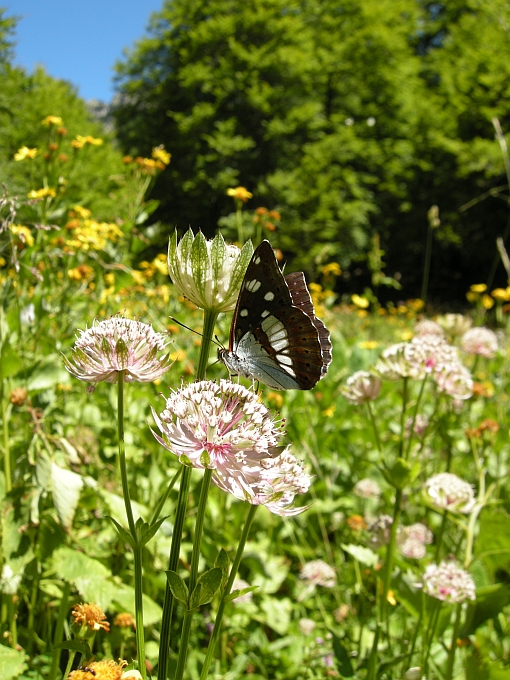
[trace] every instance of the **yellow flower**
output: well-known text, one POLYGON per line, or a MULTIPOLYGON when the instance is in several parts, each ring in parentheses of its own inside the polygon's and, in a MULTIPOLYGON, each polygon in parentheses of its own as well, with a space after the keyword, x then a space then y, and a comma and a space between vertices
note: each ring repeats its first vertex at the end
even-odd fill
POLYGON ((7 262, 4 258, 0 256, 0 267, 4 267, 5 266, 7 262))
POLYGON ((326 276, 331 275, 336 276, 340 276, 342 272, 341 268, 339 264, 335 262, 331 262, 321 267, 322 274, 326 276))
POLYGON ((146 282, 146 278, 143 272, 136 270, 131 270, 131 275, 134 281, 137 285, 142 285, 146 282))
POLYGON ((48 197, 56 197, 56 192, 53 188, 45 187, 38 190, 31 190, 28 195, 28 198, 33 199, 38 199, 36 200, 42 199, 48 197))
POLYGON ((276 405, 276 407, 280 408, 283 404, 283 396, 278 392, 270 391, 267 395, 267 399, 276 405))
POLYGON ((478 295, 470 291, 466 293, 466 297, 469 302, 474 302, 477 300, 478 296, 478 295))
MULTIPOLYGON (((106 659, 98 661, 93 661, 71 672, 68 676, 69 680, 121 680, 124 676, 122 665, 116 663, 112 660, 106 659)), ((130 676, 133 678, 137 676, 130 676)))
POLYGON ((367 310, 363 309, 358 309, 357 312, 357 316, 360 318, 366 318, 369 316, 369 312, 367 310))
POLYGON ((43 125, 48 126, 52 125, 61 126, 63 125, 63 121, 61 117, 57 116, 50 115, 41 121, 42 126, 43 125))
POLYGON ((82 146, 86 144, 93 145, 102 145, 104 141, 100 138, 95 138, 89 135, 85 136, 77 135, 76 140, 77 141, 82 144, 82 146))
POLYGON ((486 294, 482 296, 482 304, 484 308, 488 310, 492 308, 494 306, 495 302, 488 294, 486 294))
POLYGON ((82 264, 72 269, 68 270, 68 275, 71 280, 79 281, 91 279, 95 274, 94 270, 90 265, 82 264))
POLYGON ((17 225, 13 224, 11 227, 11 231, 13 235, 18 236, 21 242, 26 245, 30 247, 34 245, 34 239, 29 228, 25 226, 21 225, 17 225))
POLYGON ((157 160, 161 161, 163 164, 168 165, 171 159, 171 154, 165 150, 164 145, 160 145, 153 148, 152 151, 152 157, 157 160))
POLYGON ((106 246, 108 241, 115 242, 121 238, 123 234, 119 227, 113 223, 108 223, 98 222, 94 220, 85 219, 82 224, 76 225, 73 230, 72 238, 66 241, 67 245, 75 249, 92 250, 103 250, 106 246))
POLYGON ((362 349, 367 349, 371 350, 375 349, 379 346, 379 342, 373 340, 369 340, 367 341, 361 341, 358 343, 358 347, 362 349))
POLYGON ((387 598, 386 598, 388 602, 389 603, 394 606, 397 604, 397 600, 396 599, 393 591, 392 590, 388 590, 387 594, 387 598))
POLYGON ((333 405, 327 408, 322 411, 322 415, 325 417, 330 418, 334 416, 336 409, 337 408, 333 405))
POLYGON ((368 308, 370 303, 368 299, 365 297, 360 296, 354 293, 351 297, 352 302, 358 307, 362 309, 364 309, 368 308))
POLYGON ((239 186, 235 188, 229 188, 227 191, 227 195, 232 197, 245 203, 254 196, 245 187, 239 186))
POLYGON ((27 158, 32 159, 36 156, 38 152, 38 148, 30 148, 26 146, 22 146, 14 156, 14 161, 21 161, 27 158))
POLYGON ((510 299, 510 286, 505 289, 500 288, 494 289, 491 293, 492 296, 495 300, 500 301, 509 301, 510 299))
POLYGON ((407 303, 408 307, 417 312, 423 309, 424 305, 425 305, 424 301, 418 298, 419 299, 411 299, 407 301, 407 303))
POLYGON ((161 274, 168 276, 168 267, 167 256, 162 253, 156 256, 152 263, 155 269, 161 274))
POLYGON ((182 361, 186 359, 186 354, 187 353, 182 350, 177 350, 170 354, 170 357, 171 361, 182 361))
POLYGON ((83 219, 87 219, 91 216, 91 212, 90 210, 85 208, 80 205, 73 205, 71 209, 77 216, 83 219))
POLYGON ((483 284, 474 284, 470 286, 470 290, 474 293, 481 293, 486 292, 487 288, 486 284, 481 283, 483 284))
POLYGON ((80 603, 73 606, 72 615, 74 619, 74 625, 86 627, 93 631, 97 631, 102 629, 109 633, 110 626, 102 609, 97 605, 93 603, 80 603))
POLYGON ((413 332, 410 330, 404 330, 400 335, 402 341, 406 342, 412 339, 413 337, 413 332))

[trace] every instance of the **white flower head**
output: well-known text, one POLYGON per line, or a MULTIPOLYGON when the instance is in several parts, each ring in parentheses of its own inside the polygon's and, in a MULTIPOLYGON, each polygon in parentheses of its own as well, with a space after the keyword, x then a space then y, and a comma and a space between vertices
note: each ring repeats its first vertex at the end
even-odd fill
POLYGON ((281 421, 276 421, 254 392, 239 384, 226 380, 222 380, 218 383, 211 381, 200 381, 173 392, 167 400, 165 410, 159 415, 152 409, 154 419, 162 435, 152 432, 159 443, 185 463, 201 469, 208 468, 214 470, 212 480, 219 487, 241 500, 256 505, 263 504, 273 513, 281 515, 297 514, 306 508, 292 508, 295 496, 308 490, 311 479, 289 449, 280 447, 279 442, 283 434, 281 421))
POLYGON ((432 334, 433 335, 437 335, 444 338, 445 332, 439 324, 434 321, 427 319, 425 319, 416 324, 414 331, 415 336, 420 336, 432 334))
POLYGON ((482 356, 486 358, 493 358, 498 350, 498 342, 496 334, 488 328, 482 327, 476 327, 465 332, 461 339, 461 349, 467 353, 482 356))
POLYGON ((381 388, 381 381, 379 377, 366 371, 358 371, 348 378, 345 385, 342 390, 342 394, 352 403, 358 405, 366 402, 375 400, 379 395, 381 388))
POLYGON ((312 633, 316 627, 316 622, 311 619, 307 618, 301 618, 298 623, 299 628, 300 632, 304 635, 308 635, 312 633))
POLYGON ((318 559, 304 564, 300 572, 300 578, 308 582, 313 585, 319 585, 324 587, 331 588, 336 585, 336 572, 331 566, 322 560, 318 559))
POLYGON ((401 553, 406 557, 413 559, 422 559, 426 554, 426 545, 431 543, 433 539, 432 533, 423 523, 418 523, 405 527, 400 527, 397 536, 397 544, 401 553))
POLYGON ((158 359, 158 355, 170 341, 165 335, 156 332, 149 324, 117 316, 99 322, 94 321, 92 327, 81 332, 72 349, 72 359, 64 358, 65 367, 75 378, 89 382, 116 382, 120 371, 125 371, 124 382, 151 382, 161 377, 168 369, 172 363, 168 354, 158 359))
POLYGON ((437 371, 434 375, 436 385, 438 390, 450 396, 455 400, 465 400, 470 398, 473 394, 473 380, 470 371, 458 361, 443 367, 440 371, 437 371))
POLYGON ((459 566, 453 561, 442 561, 439 565, 433 564, 429 564, 426 568, 423 577, 423 588, 426 593, 435 598, 444 601, 454 603, 461 603, 467 600, 476 600, 475 584, 470 574, 459 566))
POLYGON ((380 497, 381 491, 379 484, 375 481, 369 478, 363 478, 356 483, 353 489, 354 494, 362 498, 369 499, 376 499, 380 497))
POLYGON ((374 366, 374 372, 383 380, 392 381, 396 381, 406 377, 412 378, 423 377, 422 373, 417 373, 417 367, 410 362, 407 353, 407 345, 410 343, 397 343, 384 350, 374 366))
POLYGON ((472 325, 471 317, 456 313, 451 313, 442 315, 436 318, 437 323, 452 337, 457 337, 463 335, 472 325))
POLYGON ((424 489, 425 496, 429 503, 440 509, 469 514, 475 505, 474 491, 472 485, 459 478, 454 474, 445 472, 434 475, 426 481, 424 489))
POLYGON ((411 373, 411 377, 423 378, 427 374, 437 373, 444 368, 458 363, 458 357, 456 348, 449 344, 442 335, 430 333, 415 336, 411 342, 406 344, 405 349, 405 355, 412 368, 411 373))
POLYGON ((200 231, 196 237, 190 229, 178 243, 176 232, 170 239, 168 253, 168 266, 169 274, 179 293, 199 307, 214 312, 228 312, 234 310, 243 278, 253 253, 253 245, 248 241, 241 250, 237 246, 225 244, 223 237, 219 234, 212 240, 207 240, 200 231))

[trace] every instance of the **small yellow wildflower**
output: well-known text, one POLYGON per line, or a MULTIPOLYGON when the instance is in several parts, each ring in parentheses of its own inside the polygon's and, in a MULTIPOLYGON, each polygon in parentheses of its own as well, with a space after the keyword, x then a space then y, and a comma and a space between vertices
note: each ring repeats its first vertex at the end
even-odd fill
POLYGON ((61 126, 63 125, 63 121, 61 117, 52 115, 49 115, 41 121, 41 124, 47 126, 54 125, 61 126))
POLYGON ((28 195, 28 198, 37 200, 42 199, 48 197, 55 197, 56 193, 55 189, 48 187, 44 187, 38 190, 31 190, 28 195))
POLYGON ((0 256, 0 267, 4 267, 7 263, 7 262, 4 258, 0 256))
POLYGON ((366 309, 369 307, 370 303, 368 299, 366 297, 357 295, 358 294, 353 294, 351 297, 352 302, 358 307, 362 309, 366 309))
POLYGON ((115 281, 115 277, 113 272, 109 272, 104 275, 104 280, 105 284, 109 285, 109 286, 113 285, 115 281))
POLYGON ((360 318, 366 318, 370 315, 369 314, 368 310, 362 309, 357 309, 357 316, 360 318))
POLYGON ((274 404, 275 404, 277 408, 280 408, 283 404, 283 396, 278 392, 270 391, 267 395, 267 399, 274 404))
POLYGON ((131 270, 131 275, 136 285, 142 285, 145 283, 146 279, 144 273, 138 270, 131 270))
POLYGON ((492 296, 495 300, 505 302, 510 300, 510 287, 505 288, 507 289, 500 288, 494 289, 491 293, 492 296))
POLYGON ((358 347, 362 349, 366 349, 371 350, 375 349, 379 347, 379 342, 372 340, 368 340, 366 341, 361 341, 358 343, 358 347))
POLYGON ((171 361, 184 361, 186 358, 186 352, 182 350, 177 350, 170 354, 170 357, 171 361))
POLYGON ((34 244, 34 238, 29 228, 25 226, 21 225, 16 225, 11 225, 11 230, 12 234, 18 237, 21 242, 31 248, 34 244))
POLYGON ((232 197, 237 200, 239 200, 245 203, 254 196, 244 186, 239 186, 235 188, 229 188, 227 191, 227 195, 232 197))
POLYGON ((140 156, 136 158, 135 157, 134 162, 140 167, 141 171, 147 174, 154 175, 158 169, 163 171, 166 167, 162 161, 150 158, 145 158, 140 156))
MULTIPOLYGON (((99 301, 99 305, 101 306, 111 299, 111 296, 115 294, 115 288, 113 285, 109 287, 104 289, 101 294, 99 301)), ((104 313, 104 309, 100 311, 104 313)))
POLYGON ((78 281, 88 280, 92 278, 95 274, 94 270, 90 265, 82 264, 72 269, 68 270, 68 275, 71 280, 78 281))
POLYGON ((489 310, 490 309, 494 306, 495 302, 488 294, 486 294, 482 296, 482 305, 485 309, 489 310))
POLYGON ((73 205, 71 209, 71 210, 76 214, 72 216, 77 216, 83 219, 88 219, 91 215, 91 210, 87 209, 80 205, 73 205))
POLYGON ((103 250, 106 246, 108 241, 115 242, 123 236, 123 233, 117 225, 113 223, 104 223, 93 220, 85 219, 82 224, 73 225, 73 229, 72 238, 66 241, 67 245, 75 249, 92 250, 103 250))
POLYGON ((393 591, 392 590, 388 590, 387 594, 387 598, 386 598, 388 602, 389 603, 394 606, 397 604, 397 600, 396 599, 393 591))
POLYGON ((407 301, 407 306, 416 312, 417 312, 423 309, 425 305, 424 301, 422 299, 416 298, 418 299, 411 299, 407 301))
POLYGON ((99 138, 95 138, 89 135, 85 136, 77 135, 76 140, 84 145, 88 144, 90 145, 94 145, 98 146, 103 144, 103 139, 99 138))
POLYGON ((124 612, 117 615, 114 620, 113 625, 118 627, 133 628, 133 630, 136 626, 135 621, 132 615, 128 612, 124 612))
POLYGON ((155 268, 159 273, 164 275, 168 275, 168 263, 166 254, 162 253, 157 255, 154 259, 152 263, 155 268))
POLYGON ((478 299, 478 294, 476 294, 470 291, 469 290, 466 294, 466 298, 469 302, 473 303, 474 302, 478 299))
POLYGON ((17 153, 14 154, 14 161, 21 161, 27 158, 34 159, 38 152, 38 148, 31 148, 24 146, 19 149, 17 153))
POLYGON ((323 275, 328 276, 330 275, 335 276, 340 276, 342 272, 341 268, 339 264, 335 262, 331 262, 321 267, 321 271, 323 275))
POLYGON ((336 406, 335 405, 331 405, 331 406, 323 410, 322 413, 323 416, 328 418, 332 418, 334 415, 336 410, 336 406))
POLYGON ((153 148, 152 151, 152 157, 157 160, 161 161, 165 165, 169 165, 171 158, 171 154, 165 150, 164 145, 160 145, 153 148))
POLYGON ((407 342, 413 338, 413 332, 410 330, 403 330, 400 335, 401 339, 403 342, 407 342))
POLYGON ((483 284, 474 284, 470 286, 470 291, 474 293, 481 293, 486 292, 487 288, 486 284, 481 283, 483 284))

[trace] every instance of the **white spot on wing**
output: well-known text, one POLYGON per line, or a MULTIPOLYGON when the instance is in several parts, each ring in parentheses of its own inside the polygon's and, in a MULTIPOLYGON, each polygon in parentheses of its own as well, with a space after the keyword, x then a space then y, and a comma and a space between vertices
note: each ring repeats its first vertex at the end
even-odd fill
POLYGON ((286 346, 287 348, 289 343, 287 338, 283 338, 283 339, 278 340, 275 342, 271 340, 271 344, 274 350, 277 352, 286 348, 286 346))
POLYGON ((241 317, 245 317, 248 316, 248 309, 244 308, 239 313, 239 314, 241 317))
POLYGON ((274 293, 270 291, 269 291, 264 295, 264 299, 267 301, 271 301, 274 300, 274 293))
POLYGON ((261 314, 261 316, 263 319, 267 317, 270 313, 268 310, 264 310, 261 314))
POLYGON ((257 256, 254 260, 254 264, 258 265, 260 262, 261 261, 259 256, 257 256))
POLYGON ((255 279, 251 281, 247 281, 245 284, 245 289, 249 291, 250 292, 255 292, 260 288, 261 284, 261 282, 255 279))
POLYGON ((283 364, 286 366, 291 366, 293 362, 291 358, 283 354, 279 354, 278 353, 277 358, 281 364, 283 364))

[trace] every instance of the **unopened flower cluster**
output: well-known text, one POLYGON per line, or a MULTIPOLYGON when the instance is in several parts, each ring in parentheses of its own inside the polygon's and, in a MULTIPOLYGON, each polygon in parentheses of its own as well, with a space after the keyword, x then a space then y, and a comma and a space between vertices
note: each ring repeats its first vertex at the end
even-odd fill
POLYGON ((208 468, 214 470, 213 481, 216 485, 239 499, 255 505, 263 504, 273 513, 283 515, 295 514, 303 509, 296 509, 292 507, 296 493, 306 493, 310 484, 310 477, 288 448, 282 449, 278 446, 282 433, 282 423, 275 420, 253 391, 226 379, 219 382, 207 381, 197 382, 172 393, 166 401, 165 411, 158 415, 153 408, 153 416, 161 435, 154 432, 156 439, 168 450, 179 457, 181 462, 201 469, 208 468))
POLYGON ((453 561, 442 561, 439 565, 435 564, 429 564, 426 568, 423 577, 423 588, 426 593, 435 598, 444 601, 454 603, 461 603, 467 600, 476 600, 475 585, 473 579, 469 573, 460 567, 453 561))
POLYGON ((64 357, 65 367, 75 378, 92 383, 103 382, 117 382, 120 370, 125 372, 124 378, 125 382, 151 382, 161 377, 168 369, 171 363, 168 355, 158 359, 159 352, 163 350, 168 343, 168 339, 163 335, 154 331, 152 327, 144 323, 117 316, 99 322, 94 321, 93 326, 81 332, 72 350, 72 361, 64 357))
POLYGON ((426 481, 424 488, 424 493, 427 501, 438 509, 467 514, 471 512, 475 504, 474 491, 472 485, 459 478, 454 474, 445 472, 434 475, 426 481))

